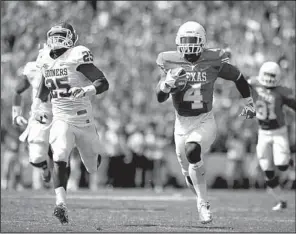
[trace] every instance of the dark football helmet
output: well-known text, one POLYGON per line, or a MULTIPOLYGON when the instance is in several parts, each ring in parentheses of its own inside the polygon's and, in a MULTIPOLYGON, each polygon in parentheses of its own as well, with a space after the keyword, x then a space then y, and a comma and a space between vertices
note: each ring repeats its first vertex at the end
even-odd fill
POLYGON ((75 30, 72 25, 69 24, 64 22, 54 26, 47 32, 47 45, 53 50, 59 49, 62 48, 69 48, 74 47, 78 39, 78 36, 75 30))

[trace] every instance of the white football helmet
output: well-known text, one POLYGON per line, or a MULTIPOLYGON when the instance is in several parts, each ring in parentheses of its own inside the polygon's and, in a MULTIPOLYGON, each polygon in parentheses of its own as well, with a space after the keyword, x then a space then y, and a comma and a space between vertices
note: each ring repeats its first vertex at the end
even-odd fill
POLYGON ((53 26, 47 33, 47 44, 50 48, 54 50, 62 48, 69 48, 74 47, 78 39, 78 36, 73 26, 67 23, 60 23, 60 24, 53 26))
POLYGON ((206 33, 204 27, 198 23, 193 21, 189 21, 180 26, 180 27, 177 33, 175 41, 177 46, 177 51, 183 54, 183 56, 186 54, 200 54, 203 50, 205 46, 206 42, 206 33))
POLYGON ((275 87, 279 85, 281 78, 281 71, 279 66, 277 63, 268 61, 270 62, 265 62, 261 67, 259 71, 258 80, 260 84, 266 87, 275 87))

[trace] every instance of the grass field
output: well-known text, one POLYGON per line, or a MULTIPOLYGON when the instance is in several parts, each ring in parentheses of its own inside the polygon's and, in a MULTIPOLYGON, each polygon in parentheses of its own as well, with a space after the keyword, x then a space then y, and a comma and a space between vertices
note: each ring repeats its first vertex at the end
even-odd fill
POLYGON ((214 220, 211 224, 204 225, 199 222, 196 207, 195 199, 189 190, 168 190, 162 193, 156 193, 150 190, 126 189, 119 189, 111 190, 103 189, 97 192, 93 192, 86 190, 68 193, 68 204, 70 224, 62 226, 52 215, 55 200, 53 191, 33 191, 27 190, 18 192, 12 191, 1 191, 1 232, 86 232, 171 232, 270 232, 295 232, 295 191, 285 191, 285 197, 288 201, 288 209, 283 212, 271 212, 273 201, 264 191, 246 190, 233 191, 229 190, 210 190, 209 194, 214 220))

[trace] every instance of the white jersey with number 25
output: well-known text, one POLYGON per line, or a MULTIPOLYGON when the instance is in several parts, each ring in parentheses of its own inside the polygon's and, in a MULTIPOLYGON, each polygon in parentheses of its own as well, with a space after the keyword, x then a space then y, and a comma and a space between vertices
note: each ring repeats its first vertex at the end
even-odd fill
POLYGON ((73 87, 84 87, 90 85, 91 83, 84 75, 76 70, 79 65, 84 64, 93 63, 93 56, 88 48, 81 46, 77 46, 67 50, 66 52, 56 59, 51 58, 50 54, 50 50, 48 50, 41 56, 39 56, 37 63, 40 68, 45 79, 45 85, 50 90, 53 115, 53 120, 58 119, 62 120, 70 124, 78 126, 85 126, 93 123, 93 118, 91 102, 88 96, 78 99, 73 98, 68 91, 73 87))

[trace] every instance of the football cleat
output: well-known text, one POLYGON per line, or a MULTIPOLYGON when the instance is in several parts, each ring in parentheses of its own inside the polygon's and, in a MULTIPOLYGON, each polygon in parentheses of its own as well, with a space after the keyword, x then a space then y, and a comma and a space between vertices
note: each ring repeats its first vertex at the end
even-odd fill
POLYGON ((287 208, 287 202, 285 201, 281 201, 275 205, 272 209, 274 211, 279 211, 283 210, 287 208))
POLYGON ((53 215, 62 223, 60 224, 64 224, 68 223, 68 217, 67 206, 66 208, 65 204, 61 203, 61 204, 55 206, 53 215))
POLYGON ((201 201, 199 203, 198 201, 197 208, 199 213, 199 217, 202 224, 206 224, 212 222, 213 218, 212 220, 212 214, 211 214, 209 202, 201 201))

